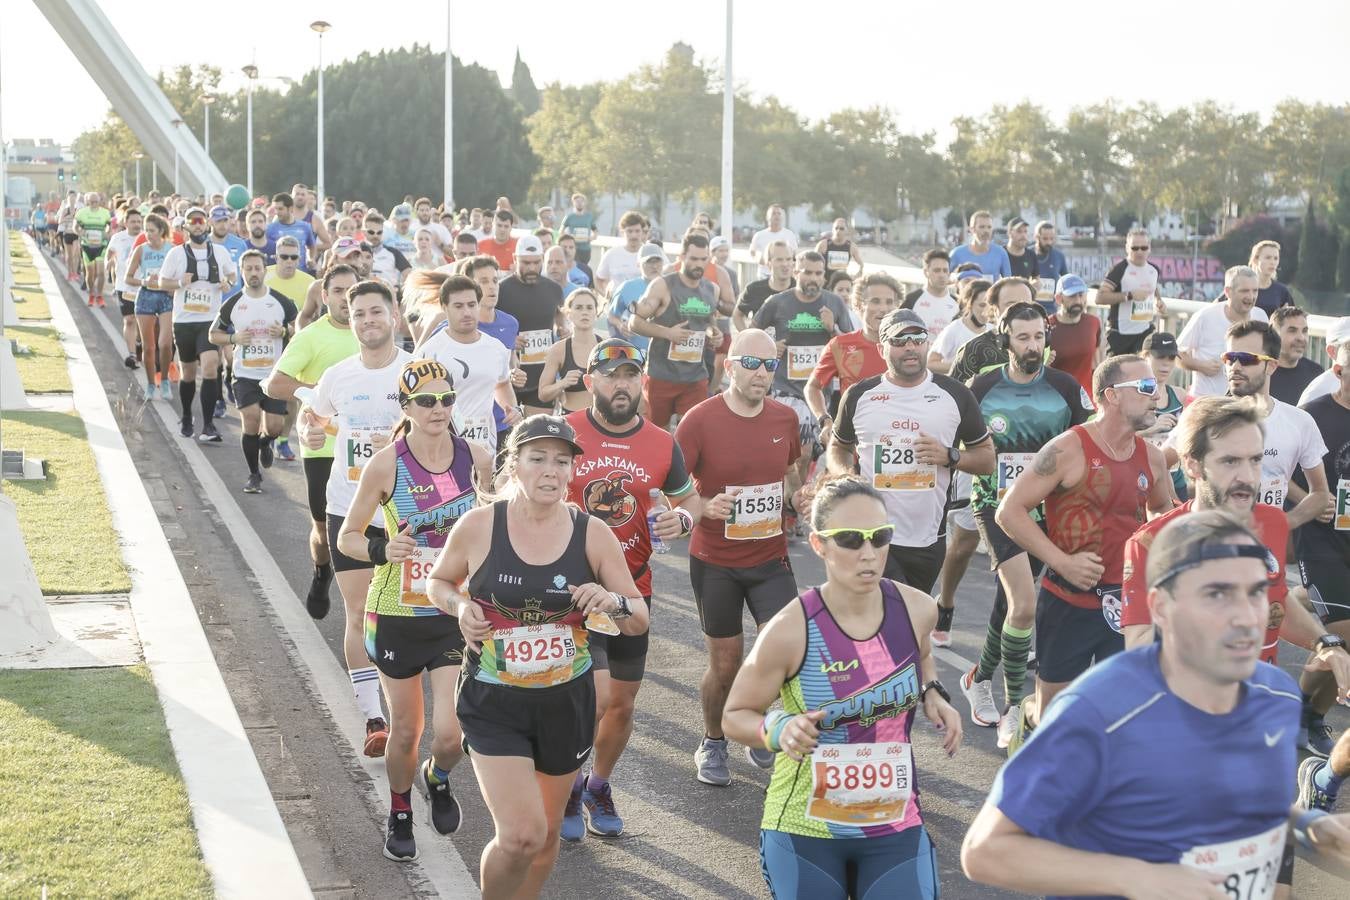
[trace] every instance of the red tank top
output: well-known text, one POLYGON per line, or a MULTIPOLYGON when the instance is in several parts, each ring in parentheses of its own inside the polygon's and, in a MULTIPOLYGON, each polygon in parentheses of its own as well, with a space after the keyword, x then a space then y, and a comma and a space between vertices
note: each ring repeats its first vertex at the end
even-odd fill
POLYGON ((1095 442, 1083 424, 1071 428, 1082 445, 1086 469, 1083 479, 1073 488, 1052 494, 1045 500, 1045 518, 1048 536, 1054 544, 1069 554, 1085 551, 1094 552, 1101 557, 1104 570, 1096 590, 1079 592, 1051 570, 1047 570, 1043 585, 1049 592, 1073 605, 1090 609, 1101 608, 1103 594, 1111 594, 1113 603, 1118 606, 1122 580, 1125 542, 1146 522, 1147 503, 1152 481, 1146 441, 1136 436, 1132 455, 1124 461, 1114 460, 1095 442))

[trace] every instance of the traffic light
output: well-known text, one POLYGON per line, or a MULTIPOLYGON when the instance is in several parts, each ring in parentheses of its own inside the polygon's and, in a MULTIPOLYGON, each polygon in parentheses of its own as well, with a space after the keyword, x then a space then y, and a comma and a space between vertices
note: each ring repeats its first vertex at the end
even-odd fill
POLYGON ((65 172, 63 167, 58 167, 58 171, 57 174, 58 178, 58 182, 64 182, 65 172))

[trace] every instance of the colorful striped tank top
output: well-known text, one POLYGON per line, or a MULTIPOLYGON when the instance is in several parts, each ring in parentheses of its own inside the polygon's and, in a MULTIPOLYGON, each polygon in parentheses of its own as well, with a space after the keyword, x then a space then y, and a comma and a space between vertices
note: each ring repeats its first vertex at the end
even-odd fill
POLYGON ((476 494, 472 484, 473 463, 471 450, 464 440, 453 436, 453 460, 449 470, 431 473, 419 463, 403 436, 396 438, 396 477, 392 494, 381 506, 386 534, 393 536, 410 523, 417 547, 413 555, 401 563, 390 563, 376 567, 367 595, 366 612, 384 616, 428 616, 445 615, 426 597, 426 579, 455 522, 475 505, 476 494))
POLYGON ((818 747, 805 760, 796 763, 784 753, 778 754, 766 798, 761 828, 813 837, 854 838, 876 837, 901 831, 922 823, 909 736, 920 689, 919 649, 905 602, 898 588, 889 580, 880 582, 884 614, 880 628, 870 637, 860 641, 843 633, 826 606, 817 587, 800 596, 807 628, 806 652, 798 672, 785 683, 780 694, 784 710, 795 715, 825 709, 818 747))

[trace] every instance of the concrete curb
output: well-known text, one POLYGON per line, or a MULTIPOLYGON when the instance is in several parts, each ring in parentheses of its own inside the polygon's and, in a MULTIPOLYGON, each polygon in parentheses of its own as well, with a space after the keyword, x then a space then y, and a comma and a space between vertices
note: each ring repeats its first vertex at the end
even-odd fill
POLYGON ((25 236, 25 244, 33 259, 68 361, 76 412, 83 418, 132 582, 131 607, 187 791, 201 849, 218 897, 313 896, 214 658, 175 559, 117 425, 102 384, 77 329, 49 259, 25 236))

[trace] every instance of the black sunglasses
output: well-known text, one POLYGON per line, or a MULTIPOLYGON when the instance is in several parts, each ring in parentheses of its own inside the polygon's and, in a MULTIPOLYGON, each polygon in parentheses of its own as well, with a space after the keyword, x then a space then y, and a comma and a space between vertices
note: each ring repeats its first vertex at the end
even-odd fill
POLYGON ((300 258, 298 254, 278 254, 278 258, 283 260, 298 261, 300 258))

